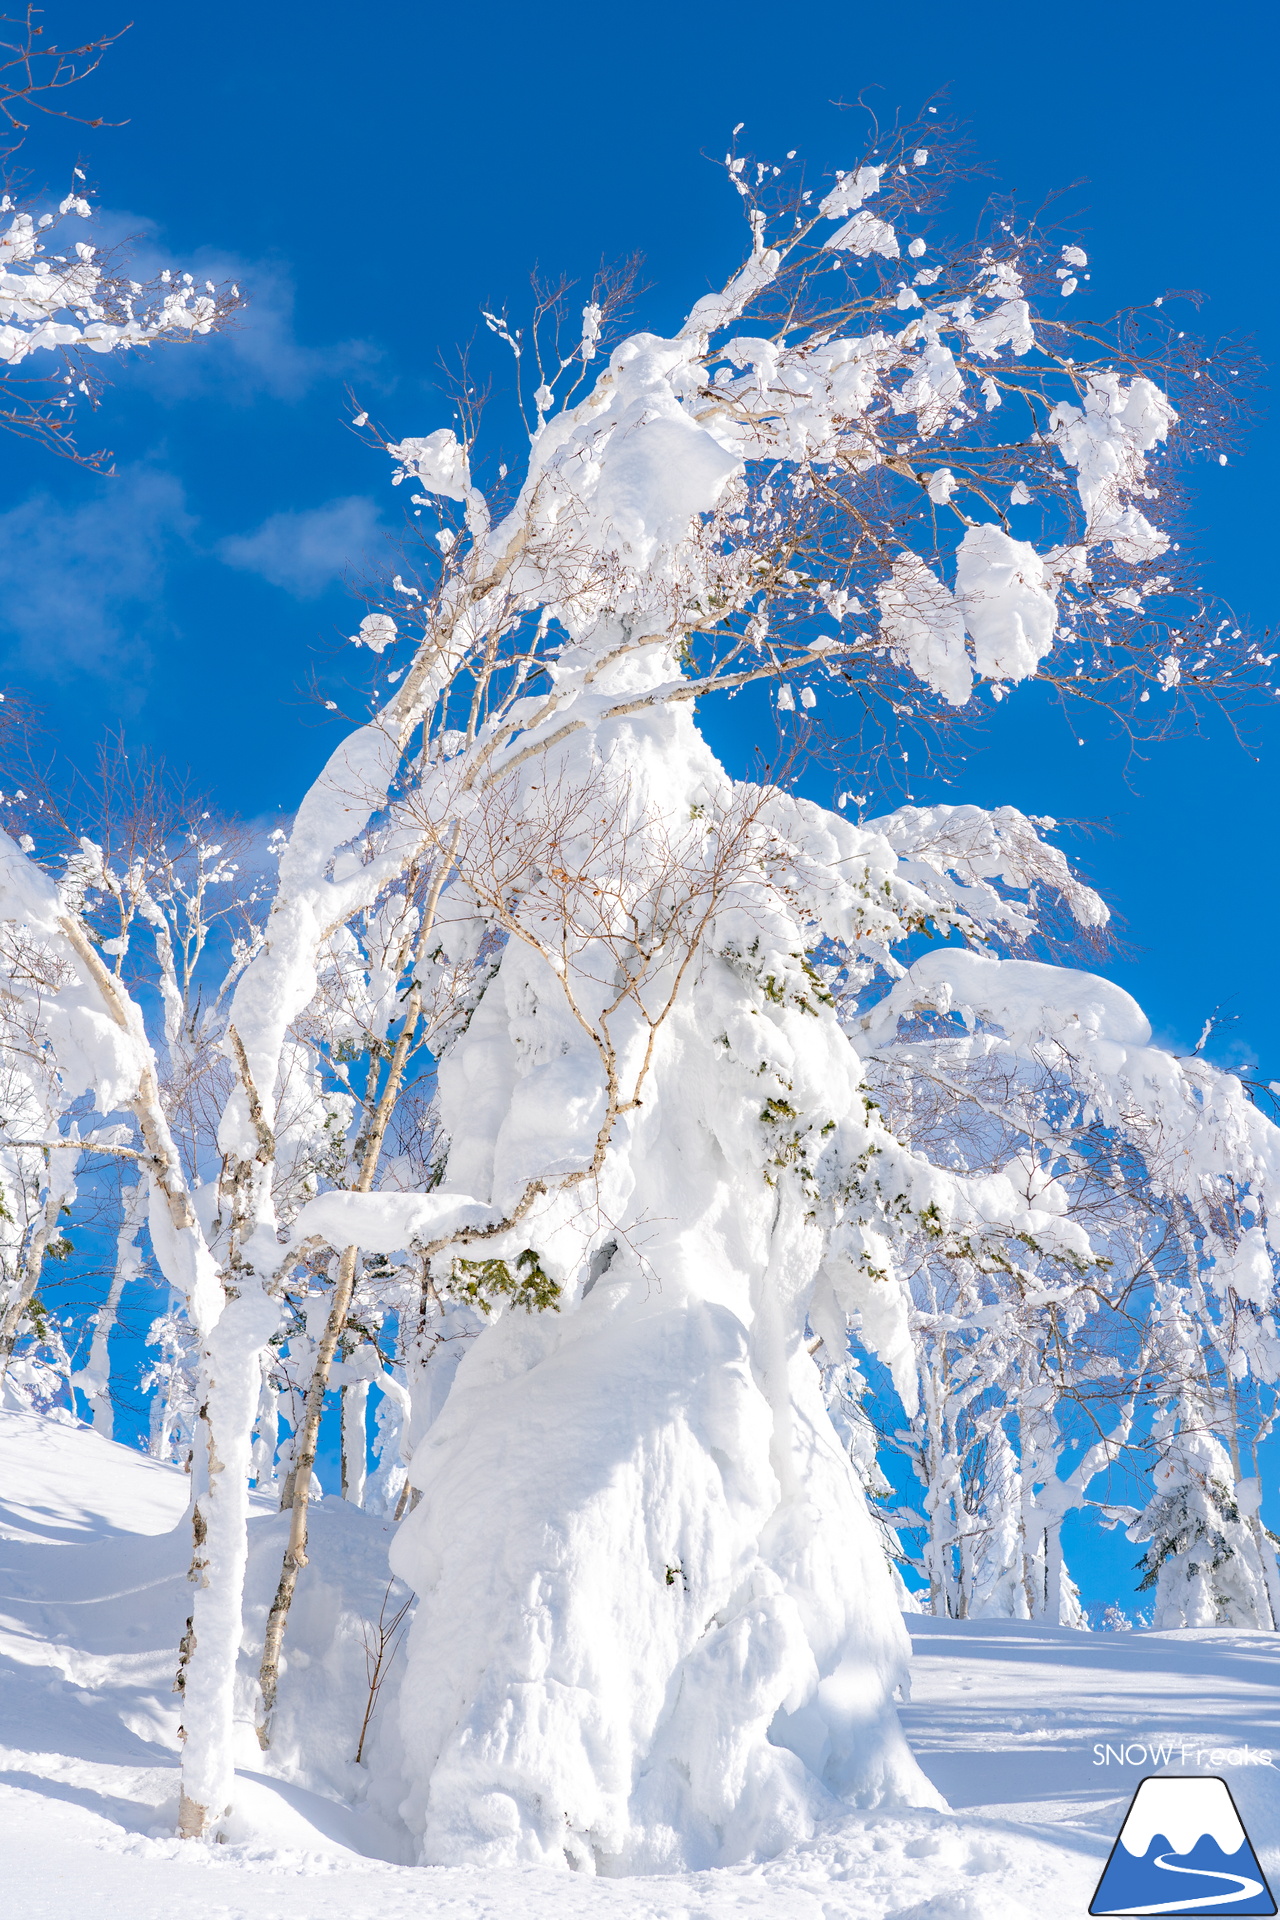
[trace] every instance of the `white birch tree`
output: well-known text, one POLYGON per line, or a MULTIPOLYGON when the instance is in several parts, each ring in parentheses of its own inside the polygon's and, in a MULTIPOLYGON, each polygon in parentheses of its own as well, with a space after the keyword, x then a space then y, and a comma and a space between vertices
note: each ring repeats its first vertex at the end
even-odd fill
MULTIPOLYGON (((854 763, 871 779, 978 696, 1002 700, 1032 677, 1161 729, 1187 698, 1261 678, 1270 662, 1199 595, 1169 537, 1181 456, 1217 451, 1236 375, 1151 312, 1097 327, 1072 318, 1084 252, 1002 208, 975 243, 950 247, 930 224, 949 160, 936 124, 885 141, 816 195, 778 167, 727 156, 751 231, 747 261, 669 337, 619 330, 625 282, 602 280, 574 322, 548 297, 527 332, 490 313, 528 404, 528 465, 487 457, 470 420, 384 441, 425 538, 354 636, 375 658, 374 712, 335 751, 295 816, 263 936, 244 943, 197 1046, 176 931, 190 897, 88 838, 62 890, 9 842, 3 910, 50 979, 18 1005, 39 1042, 58 1129, 77 1101, 135 1117, 138 1147, 96 1137, 147 1175, 151 1243, 200 1353, 191 1392, 177 1315, 164 1326, 155 1447, 193 1451, 193 1607, 183 1647, 182 1835, 215 1838, 232 1800, 250 1483, 282 1474, 291 1534, 263 1653, 258 1735, 268 1741, 327 1387, 345 1392, 349 1493, 362 1485, 364 1398, 373 1380, 391 1402, 373 1501, 404 1517, 393 1564, 419 1597, 401 1692, 405 1815, 423 1860, 633 1872, 724 1863, 784 1847, 841 1805, 933 1802, 896 1722, 906 1651, 868 1427, 850 1397, 850 1333, 894 1381, 926 1487, 934 1605, 1077 1618, 1060 1528, 1130 1442, 1147 1349, 1107 1343, 1169 1254, 1213 1360, 1215 1427, 1243 1431, 1225 1382, 1275 1380, 1270 1228, 1280 1184, 1276 1133, 1231 1077, 1160 1052, 1133 1001, 1105 980, 1025 957, 1046 928, 1098 932, 1106 914, 1036 823, 1006 809, 907 807, 859 822, 796 797, 782 777, 735 781, 699 731, 698 703, 762 687, 784 732, 842 701, 854 763), (156 944, 165 1031, 149 1042, 122 963, 143 924, 156 944), (435 1097, 412 1153, 392 1138, 425 1062, 435 1097), (290 1459, 276 1459, 283 1340, 296 1396, 290 1459), (380 1313, 398 1317, 397 1372, 369 1337, 380 1313), (224 1091, 215 1148, 204 1116, 224 1091)), ((69 1135, 9 1132, 0 1151, 64 1156, 69 1135)))
MULTIPOLYGON (((1261 662, 1181 593, 1169 536, 1147 513, 1173 483, 1168 450, 1208 446, 1230 378, 1147 317, 1100 331, 1067 319, 1084 255, 1007 216, 972 248, 929 250, 926 185, 944 158, 912 132, 838 178, 818 202, 762 163, 727 162, 751 220, 751 257, 671 338, 633 333, 598 366, 607 299, 593 298, 563 346, 490 316, 522 368, 535 365, 528 472, 480 489, 477 448, 445 427, 389 446, 420 513, 442 508, 435 572, 402 581, 357 636, 379 655, 408 628, 415 640, 374 718, 343 742, 298 811, 264 945, 237 986, 229 1028, 240 1080, 222 1122, 229 1298, 205 1353, 209 1443, 226 1470, 199 1495, 210 1585, 195 1595, 183 1831, 212 1832, 231 1791, 229 1730, 252 1406, 290 1244, 320 1235, 343 1259, 324 1341, 337 1350, 360 1248, 422 1262, 427 1361, 413 1409, 410 1475, 422 1498, 399 1534, 394 1564, 419 1593, 402 1702, 411 1824, 426 1860, 551 1864, 620 1872, 729 1860, 787 1843, 839 1801, 931 1800, 893 1716, 906 1648, 878 1532, 824 1406, 810 1340, 841 1350, 850 1313, 880 1352, 912 1361, 903 1262, 922 1230, 1006 1263, 1011 1242, 1080 1277, 1102 1260, 1082 1225, 1012 1170, 970 1174, 895 1138, 874 1107, 819 963, 865 971, 925 926, 982 945, 971 892, 894 845, 895 822, 856 826, 773 787, 734 783, 697 732, 694 702, 765 680, 792 714, 848 686, 868 710, 928 726, 984 682, 998 698, 1035 674, 1096 700, 1167 703, 1261 662), (413 865, 432 874, 418 952, 454 960, 493 933, 501 956, 438 1065, 443 1177, 430 1191, 329 1193, 307 1203, 290 1237, 277 1214, 271 1170, 282 1067, 337 930, 377 905, 413 865), (442 1391, 429 1392, 443 1325, 460 1312, 474 1320, 442 1391), (1016 538, 1008 514, 1033 501, 1042 540, 1016 538)), ((1026 990, 1060 1005, 1048 968, 1026 990)))

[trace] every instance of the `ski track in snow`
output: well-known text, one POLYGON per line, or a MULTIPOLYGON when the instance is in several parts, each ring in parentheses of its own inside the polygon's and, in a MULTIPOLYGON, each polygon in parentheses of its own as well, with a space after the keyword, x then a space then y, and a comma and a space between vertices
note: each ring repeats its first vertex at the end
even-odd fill
MULTIPOLYGON (((1083 1914, 1137 1781, 1151 1766, 1095 1766, 1093 1745, 1173 1738, 1200 1749, 1280 1747, 1280 1648, 1267 1633, 1222 1630, 1095 1636, 1019 1622, 944 1622, 914 1617, 913 1700, 902 1711, 909 1740, 953 1812, 856 1813, 766 1864, 646 1879, 413 1867, 396 1862, 394 1832, 371 1812, 308 1784, 301 1766, 244 1753, 231 1840, 220 1847, 185 1845, 171 1837, 177 1796, 177 1716, 170 1686, 186 1597, 185 1476, 77 1427, 0 1412, 0 1887, 14 1920, 176 1920, 578 1920, 728 1920, 1062 1920, 1083 1914)), ((1207 1765, 1186 1770, 1224 1772, 1267 1872, 1275 1866, 1280 1787, 1274 1769, 1207 1765)), ((376 1557, 386 1530, 368 1522, 368 1550, 376 1557)), ((337 1513, 335 1540, 363 1517, 337 1513)))
POLYGON ((1181 1865, 1169 1854, 1156 1855, 1154 1864, 1163 1871, 1231 1882, 1230 1890, 1219 1894, 1178 1899, 1163 1903, 1120 1910, 1127 1913, 1142 1914, 1174 1913, 1205 1909, 1259 1894, 1263 1891, 1261 1883, 1249 1877, 1181 1865))

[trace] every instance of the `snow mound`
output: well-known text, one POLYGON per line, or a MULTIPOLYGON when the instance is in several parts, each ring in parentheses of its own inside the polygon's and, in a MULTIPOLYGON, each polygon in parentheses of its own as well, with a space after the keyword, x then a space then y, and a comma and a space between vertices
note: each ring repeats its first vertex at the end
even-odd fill
MULTIPOLYGON (((409 1866, 394 1812, 378 1798, 395 1774, 394 1715, 387 1713, 375 1769, 351 1767, 351 1735, 363 1709, 361 1628, 388 1582, 385 1524, 331 1498, 314 1511, 311 1563, 298 1590, 273 1752, 260 1755, 249 1723, 247 1685, 279 1555, 281 1518, 260 1505, 252 1524, 241 1750, 234 1809, 223 1846, 176 1841, 177 1706, 170 1687, 187 1603, 186 1476, 74 1425, 0 1412, 0 1875, 8 1913, 94 1920, 171 1920, 174 1914, 257 1920, 705 1920, 1069 1920, 1084 1912, 1142 1766, 1097 1765, 1095 1742, 1124 1746, 1166 1728, 1204 1748, 1265 1749, 1280 1661, 1275 1635, 1219 1630, 1091 1636, 1029 1623, 913 1620, 916 1655, 904 1725, 922 1767, 958 1809, 845 1812, 769 1863, 611 1880, 544 1871, 409 1866)), ((1275 1832, 1280 1803, 1274 1767, 1222 1763, 1245 1821, 1260 1843, 1275 1832)))
POLYGON ((181 1519, 187 1505, 188 1479, 175 1468, 103 1439, 92 1430, 64 1420, 18 1411, 0 1410, 0 1455, 7 1467, 0 1479, 0 1538, 52 1544, 97 1539, 120 1533, 154 1535, 169 1532, 181 1519))

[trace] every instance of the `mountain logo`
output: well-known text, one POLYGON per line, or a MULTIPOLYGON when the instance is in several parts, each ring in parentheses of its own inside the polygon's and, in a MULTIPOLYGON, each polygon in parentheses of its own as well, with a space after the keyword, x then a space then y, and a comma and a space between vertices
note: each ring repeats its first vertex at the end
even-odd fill
POLYGON ((1277 1908, 1225 1780, 1204 1776, 1152 1776, 1140 1782, 1089 1908, 1091 1916, 1150 1915, 1181 1916, 1212 1915, 1275 1916, 1277 1908))

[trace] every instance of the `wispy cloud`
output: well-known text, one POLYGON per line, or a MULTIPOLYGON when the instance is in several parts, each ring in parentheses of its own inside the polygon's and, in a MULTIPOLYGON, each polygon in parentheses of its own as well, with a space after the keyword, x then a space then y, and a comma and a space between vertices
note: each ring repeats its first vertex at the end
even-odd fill
POLYGON ((374 544, 385 533, 374 501, 362 495, 335 499, 313 509, 276 513, 252 532, 223 539, 216 548, 221 559, 230 566, 255 573, 298 598, 312 599, 351 569, 358 569, 374 544))
POLYGON ((121 211, 102 210, 93 221, 95 243, 129 261, 127 270, 143 281, 165 268, 190 272, 197 281, 238 284, 247 303, 224 332, 184 346, 160 345, 135 355, 121 356, 111 371, 113 382, 135 381, 168 402, 213 395, 234 405, 246 405, 263 396, 296 403, 320 383, 367 375, 381 357, 381 350, 369 340, 354 339, 310 346, 298 338, 295 289, 291 275, 279 262, 254 260, 212 248, 181 249, 158 240, 153 222, 121 211))
POLYGON ((215 393, 235 404, 246 404, 262 396, 295 403, 324 381, 338 383, 368 372, 380 358, 380 350, 370 342, 357 339, 314 346, 300 342, 296 328, 296 295, 290 275, 278 265, 244 260, 199 249, 182 264, 198 280, 239 284, 247 302, 223 333, 187 345, 152 348, 148 385, 167 399, 182 399, 215 393))
POLYGON ((182 485, 174 474, 139 465, 95 482, 95 497, 70 507, 41 492, 0 515, 0 644, 11 665, 56 683, 86 672, 104 677, 135 676, 149 657, 148 632, 172 550, 188 543, 195 524, 186 507, 182 485))

